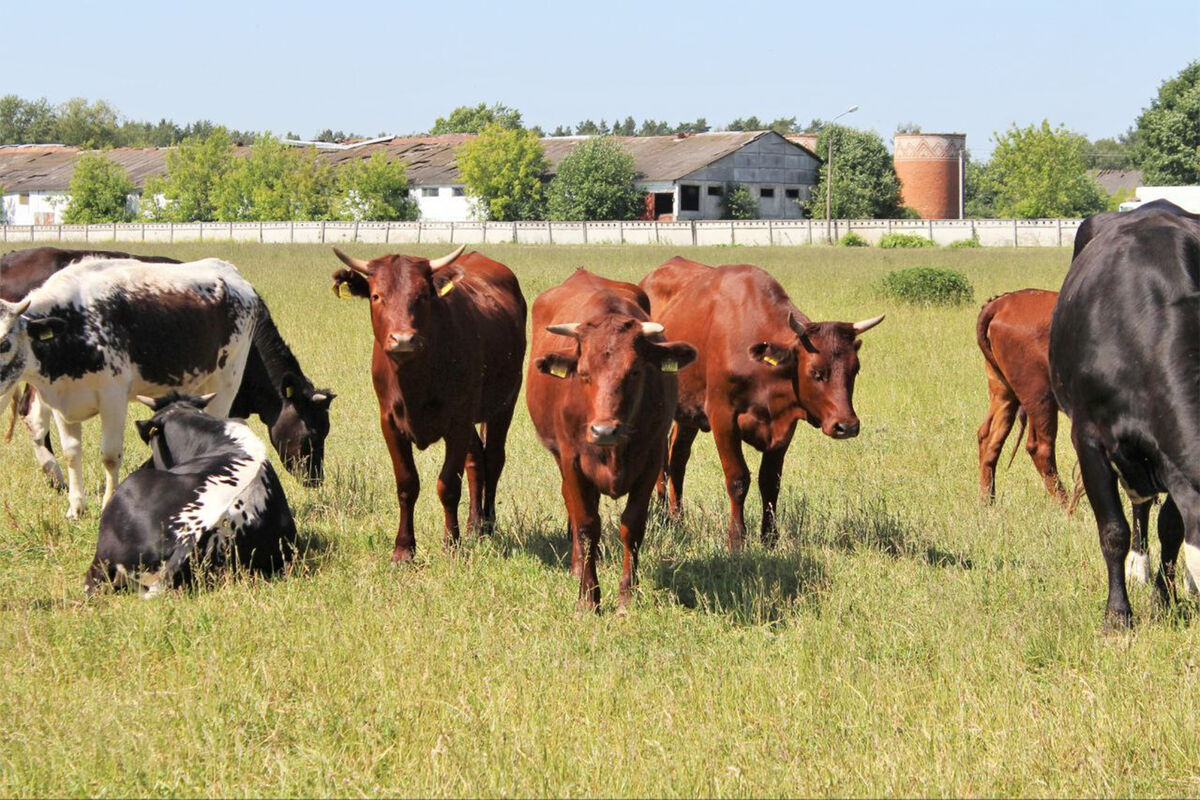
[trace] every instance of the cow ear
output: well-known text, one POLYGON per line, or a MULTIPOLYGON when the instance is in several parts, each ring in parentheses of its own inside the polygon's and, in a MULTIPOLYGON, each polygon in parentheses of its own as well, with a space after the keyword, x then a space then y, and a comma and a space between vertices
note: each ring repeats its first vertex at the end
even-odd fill
POLYGON ((559 352, 557 353, 550 353, 535 360, 535 366, 541 373, 562 379, 572 377, 576 372, 578 361, 577 356, 570 354, 559 352))
POLYGON ((698 351, 691 345, 685 342, 672 342, 660 343, 644 342, 643 356, 663 373, 674 373, 694 362, 698 355, 698 351))
POLYGON ((140 437, 145 443, 149 444, 152 438, 159 433, 159 429, 152 419, 147 420, 136 420, 135 424, 140 437))
POLYGON ((447 295, 456 288, 457 283, 464 275, 463 271, 459 268, 451 266, 445 266, 434 271, 431 278, 435 292, 439 297, 443 297, 447 295))
POLYGON ((342 269, 333 273, 333 293, 339 297, 357 297, 366 298, 370 295, 369 283, 366 277, 350 269, 342 269))
POLYGON ((748 349, 748 353, 751 359, 773 368, 790 365, 795 359, 793 349, 765 341, 751 345, 748 349))
POLYGON ((35 341, 46 341, 54 338, 66 329, 66 321, 57 317, 32 317, 26 316, 22 318, 25 322, 26 329, 31 339, 35 341))
POLYGON ((301 383, 297 377, 292 373, 288 372, 283 375, 280 381, 280 385, 279 392, 280 396, 286 400, 293 400, 301 388, 301 383))

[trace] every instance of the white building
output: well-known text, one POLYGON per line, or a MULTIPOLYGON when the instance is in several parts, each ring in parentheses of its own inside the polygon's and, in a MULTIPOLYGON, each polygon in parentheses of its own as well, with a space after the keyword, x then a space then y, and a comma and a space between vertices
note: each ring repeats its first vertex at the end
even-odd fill
MULTIPOLYGON (((68 190, 75 163, 82 149, 58 145, 3 145, 0 149, 0 222, 16 225, 45 225, 62 224, 62 215, 69 199, 68 190)), ((165 148, 117 148, 103 152, 126 171, 138 191, 127 199, 130 207, 136 209, 141 190, 147 177, 165 172, 165 148)))

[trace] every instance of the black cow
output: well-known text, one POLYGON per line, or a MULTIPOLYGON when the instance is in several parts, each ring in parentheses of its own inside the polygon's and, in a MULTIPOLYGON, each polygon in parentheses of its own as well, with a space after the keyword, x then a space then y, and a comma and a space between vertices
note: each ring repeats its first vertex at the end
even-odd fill
POLYGON ((1060 406, 1072 418, 1072 437, 1088 497, 1095 512, 1108 575, 1107 619, 1110 625, 1128 626, 1132 619, 1125 583, 1125 557, 1130 545, 1130 531, 1117 489, 1119 479, 1135 504, 1164 491, 1168 496, 1158 519, 1163 563, 1156 582, 1161 595, 1169 600, 1174 594, 1174 564, 1180 544, 1184 543, 1189 589, 1200 583, 1200 222, 1169 211, 1152 210, 1112 221, 1101 227, 1072 263, 1055 307, 1050 332, 1051 383, 1060 406))
POLYGON ((1090 216, 1084 219, 1077 230, 1074 242, 1072 259, 1076 258, 1093 238, 1110 223, 1123 219, 1157 211, 1169 213, 1178 216, 1195 220, 1200 220, 1200 215, 1192 214, 1181 207, 1165 199, 1157 199, 1143 204, 1129 211, 1123 212, 1104 212, 1090 216))
POLYGON ((138 396, 156 412, 149 420, 136 422, 140 436, 151 446, 153 467, 134 471, 122 482, 101 515, 97 552, 85 579, 88 594, 106 583, 118 588, 142 585, 153 595, 192 579, 200 566, 221 567, 232 561, 257 573, 272 574, 283 568, 293 555, 296 530, 281 484, 268 459, 266 448, 242 420, 214 418, 202 411, 210 398, 171 393, 157 400, 138 396))

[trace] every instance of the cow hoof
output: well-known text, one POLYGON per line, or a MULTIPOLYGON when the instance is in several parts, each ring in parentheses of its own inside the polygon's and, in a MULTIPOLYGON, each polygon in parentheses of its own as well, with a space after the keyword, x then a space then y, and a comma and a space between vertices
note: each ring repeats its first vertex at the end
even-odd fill
POLYGON ((1131 585, 1148 585, 1151 580, 1151 569, 1148 554, 1130 551, 1125 560, 1125 566, 1126 574, 1131 585))
POLYGON ((391 562, 394 565, 398 565, 402 563, 411 562, 415 556, 415 548, 397 548, 392 555, 391 562))
POLYGON ((1110 611, 1106 612, 1103 628, 1103 633, 1108 634, 1119 634, 1128 633, 1133 627, 1132 615, 1130 611, 1110 611))
POLYGON ((83 514, 86 505, 81 501, 71 501, 68 506, 66 517, 69 520, 78 520, 83 514))

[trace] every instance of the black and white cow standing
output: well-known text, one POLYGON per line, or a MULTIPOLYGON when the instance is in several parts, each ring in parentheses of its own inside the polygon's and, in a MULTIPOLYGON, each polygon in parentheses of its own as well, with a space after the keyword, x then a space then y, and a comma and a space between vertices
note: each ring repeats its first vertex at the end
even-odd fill
POLYGON ((160 395, 172 390, 214 393, 207 409, 216 416, 227 416, 240 385, 258 319, 264 307, 258 295, 232 264, 212 258, 185 264, 148 264, 133 260, 86 260, 62 269, 18 303, 0 301, 0 398, 6 398, 18 381, 28 382, 57 414, 68 473, 69 498, 68 517, 78 517, 84 507, 81 453, 81 422, 99 413, 101 420, 101 456, 106 476, 105 505, 117 486, 128 401, 137 395, 160 395))
POLYGON ((268 459, 267 448, 241 419, 217 419, 202 410, 213 398, 172 393, 157 400, 145 397, 137 398, 156 411, 149 420, 136 422, 140 436, 151 446, 153 466, 134 471, 123 481, 102 513, 96 555, 85 579, 88 594, 109 583, 117 588, 144 585, 152 595, 189 581, 201 567, 217 568, 233 563, 265 575, 280 571, 293 557, 296 529, 282 486, 268 459))

